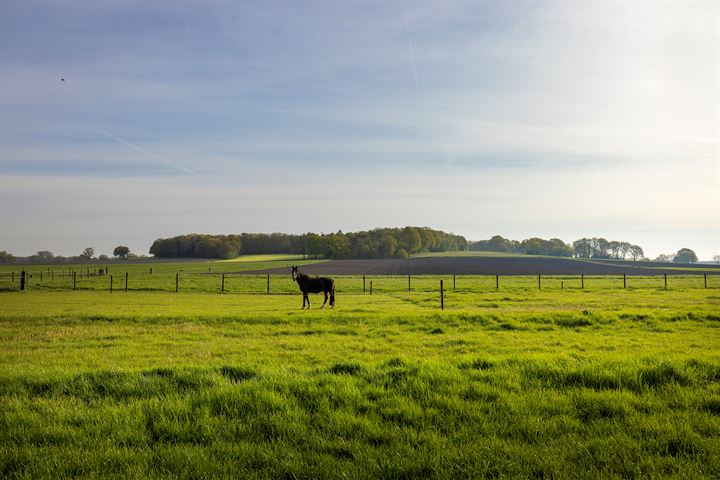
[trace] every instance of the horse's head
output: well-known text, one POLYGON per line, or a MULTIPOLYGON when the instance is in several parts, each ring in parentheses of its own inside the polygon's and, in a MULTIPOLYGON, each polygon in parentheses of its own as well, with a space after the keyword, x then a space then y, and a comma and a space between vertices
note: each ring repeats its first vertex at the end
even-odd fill
POLYGON ((293 281, 296 281, 297 279, 298 271, 298 267, 296 266, 292 266, 292 275, 293 281))

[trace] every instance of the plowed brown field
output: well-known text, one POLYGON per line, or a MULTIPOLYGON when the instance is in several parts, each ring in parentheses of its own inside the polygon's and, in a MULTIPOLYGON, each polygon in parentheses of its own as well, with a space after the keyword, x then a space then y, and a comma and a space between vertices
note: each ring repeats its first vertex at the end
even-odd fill
MULTIPOLYGON (((672 264, 672 268, 661 268, 647 265, 641 262, 624 262, 620 263, 582 260, 567 258, 527 257, 482 257, 462 256, 464 257, 425 257, 406 259, 380 259, 334 260, 303 266, 302 271, 311 275, 459 275, 574 275, 578 274, 593 275, 671 275, 704 274, 720 274, 720 266, 702 265, 703 271, 697 270, 697 266, 672 264)), ((287 267, 240 273, 257 274, 287 274, 287 267)))

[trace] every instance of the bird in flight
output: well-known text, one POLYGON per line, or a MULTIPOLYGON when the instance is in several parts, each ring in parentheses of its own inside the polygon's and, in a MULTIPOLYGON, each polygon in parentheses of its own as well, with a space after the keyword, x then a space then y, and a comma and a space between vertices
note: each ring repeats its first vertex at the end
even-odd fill
POLYGON ((60 79, 61 83, 64 83, 66 81, 64 80, 66 79, 62 78, 60 79))

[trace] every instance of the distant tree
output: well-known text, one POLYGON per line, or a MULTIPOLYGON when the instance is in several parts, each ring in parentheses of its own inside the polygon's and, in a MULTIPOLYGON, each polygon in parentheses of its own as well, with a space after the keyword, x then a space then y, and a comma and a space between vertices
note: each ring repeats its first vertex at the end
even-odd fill
POLYGON ((55 259, 55 255, 50 251, 37 251, 36 254, 30 257, 30 260, 34 262, 44 262, 42 263, 54 261, 53 260, 55 259))
POLYGON ((573 250, 571 245, 567 244, 561 240, 556 238, 551 238, 546 244, 547 254, 552 256, 571 257, 573 254, 573 250))
POLYGON ((379 249, 378 253, 383 257, 393 257, 396 252, 398 244, 397 240, 391 235, 387 234, 381 238, 379 245, 379 249))
POLYGON ((590 239, 586 238, 581 238, 583 239, 576 240, 572 245, 575 257, 582 258, 591 258, 593 251, 590 239))
POLYGON ((102 261, 106 261, 110 259, 109 258, 106 254, 101 254, 100 256, 99 254, 98 260, 102 261))
POLYGON ((629 254, 632 255, 632 250, 634 246, 627 242, 620 242, 620 255, 623 260, 626 259, 626 258, 629 254))
POLYGON ((694 251, 688 248, 681 248, 676 254, 673 260, 674 263, 697 263, 698 259, 694 251))
POLYGON ((498 252, 512 252, 512 246, 509 240, 506 239, 499 235, 495 235, 486 241, 486 245, 487 251, 498 252))
POLYGON ((713 260, 720 262, 720 255, 714 255, 713 258, 713 260))
POLYGON ((666 262, 668 263, 673 262, 674 256, 675 255, 669 254, 661 254, 656 258, 653 260, 656 262, 666 262))
POLYGON ((573 255, 573 248, 562 241, 562 240, 555 238, 548 240, 535 237, 524 240, 520 243, 520 250, 524 253, 532 255, 566 256, 568 257, 573 255))
POLYGON ((6 251, 0 251, 0 263, 10 263, 14 261, 15 257, 11 254, 6 251))
POLYGON ((437 242, 436 237, 434 233, 431 229, 427 228, 420 228, 419 233, 421 238, 422 250, 425 251, 432 251, 433 248, 435 248, 437 242))
POLYGON ((125 259, 130 252, 130 249, 126 246, 118 246, 113 250, 113 255, 118 257, 122 259, 125 259))
POLYGON ((399 242, 398 242, 400 246, 410 253, 414 253, 419 252, 422 246, 422 242, 420 233, 418 229, 409 226, 404 228, 400 234, 399 242))
POLYGON ((83 260, 89 260, 93 257, 94 253, 95 253, 93 248, 92 247, 88 247, 83 250, 83 252, 78 256, 83 260))
POLYGON ((322 256, 326 252, 324 237, 315 233, 307 233, 305 236, 305 247, 307 254, 313 258, 317 258, 322 256))
POLYGON ((210 237, 202 240, 197 244, 194 253, 194 257, 205 258, 221 258, 225 259, 237 257, 237 251, 231 243, 227 241, 223 241, 222 239, 210 237))
POLYGON ((543 240, 537 237, 532 238, 523 240, 521 243, 521 248, 524 253, 532 255, 541 255, 545 253, 543 246, 543 240))
POLYGON ((163 258, 167 258, 178 257, 178 248, 176 239, 174 238, 163 239, 162 238, 154 241, 148 252, 156 257, 163 258))
POLYGON ((634 261, 642 259, 644 257, 644 253, 642 248, 636 245, 631 245, 630 248, 630 252, 629 252, 631 256, 634 261))
POLYGON ((350 242, 346 236, 340 231, 338 233, 326 236, 327 256, 331 258, 343 258, 349 255, 350 249, 350 242))
POLYGON ((594 238, 590 240, 593 246, 593 258, 610 258, 610 254, 609 250, 610 246, 610 242, 604 238, 594 238))

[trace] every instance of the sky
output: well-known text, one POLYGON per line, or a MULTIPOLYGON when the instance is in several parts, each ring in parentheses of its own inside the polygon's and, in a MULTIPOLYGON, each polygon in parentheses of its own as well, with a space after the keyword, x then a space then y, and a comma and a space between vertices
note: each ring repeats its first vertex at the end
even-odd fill
POLYGON ((395 2, 351 1, 141 2, 5 1, 0 8, 0 249, 22 256, 46 249, 62 255, 78 255, 86 246, 109 255, 118 244, 145 255, 154 239, 188 233, 283 232, 287 233, 352 231, 408 225, 433 227, 479 240, 498 234, 507 238, 556 237, 568 242, 594 236, 640 244, 649 258, 691 247, 703 261, 720 254, 720 1, 395 2))

